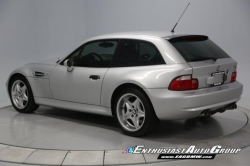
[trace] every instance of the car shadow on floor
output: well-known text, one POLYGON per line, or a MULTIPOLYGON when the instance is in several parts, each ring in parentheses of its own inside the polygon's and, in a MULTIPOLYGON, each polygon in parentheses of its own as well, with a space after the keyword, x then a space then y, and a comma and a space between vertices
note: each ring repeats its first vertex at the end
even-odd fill
POLYGON ((21 146, 52 149, 89 150, 123 149, 129 147, 137 145, 144 145, 148 147, 163 147, 178 146, 184 144, 188 144, 223 136, 238 130, 244 126, 247 121, 247 119, 241 111, 229 111, 222 114, 215 115, 210 118, 198 118, 186 120, 165 120, 161 122, 154 132, 146 136, 136 138, 123 134, 119 126, 114 117, 104 116, 87 113, 73 111, 41 106, 38 110, 31 114, 22 114, 17 112, 12 106, 1 110, 0 123, 1 130, 0 142, 2 143, 21 146))
MULTIPOLYGON (((184 120, 165 120, 160 122, 159 125, 152 134, 143 137, 143 139, 152 140, 165 141, 165 138, 170 138, 172 137, 181 139, 184 134, 185 136, 185 140, 202 139, 211 138, 222 135, 223 131, 221 128, 220 124, 216 118, 211 117, 209 118, 199 118, 184 120)), ((120 129, 119 125, 114 117, 105 116, 93 114, 61 109, 53 108, 47 108, 45 109, 40 109, 35 112, 35 114, 42 116, 59 119, 76 123, 84 125, 88 125, 96 127, 104 128, 110 130, 116 131, 120 134, 124 135, 120 129)))

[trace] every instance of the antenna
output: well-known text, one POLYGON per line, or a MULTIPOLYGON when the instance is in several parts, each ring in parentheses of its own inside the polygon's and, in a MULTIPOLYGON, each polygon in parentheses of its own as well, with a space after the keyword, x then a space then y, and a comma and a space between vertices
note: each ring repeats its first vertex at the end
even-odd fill
POLYGON ((177 25, 179 21, 182 17, 186 10, 190 4, 190 2, 189 2, 182 14, 175 25, 171 31, 173 34, 174 32, 174 30, 177 25))

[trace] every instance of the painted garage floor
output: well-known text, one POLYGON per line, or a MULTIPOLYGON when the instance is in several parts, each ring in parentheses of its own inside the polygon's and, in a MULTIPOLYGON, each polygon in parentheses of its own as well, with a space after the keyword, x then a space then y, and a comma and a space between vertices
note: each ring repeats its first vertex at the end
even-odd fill
POLYGON ((229 110, 222 114, 219 113, 210 118, 200 118, 188 120, 170 121, 162 121, 156 131, 150 135, 145 137, 137 138, 127 136, 122 133, 117 124, 115 118, 70 111, 46 107, 41 107, 33 114, 22 114, 15 111, 12 106, 0 109, 0 143, 14 146, 41 149, 72 150, 122 150, 135 145, 144 145, 147 147, 174 147, 183 144, 202 141, 224 136, 234 132, 245 126, 247 122, 247 117, 239 107, 237 110, 229 110))
POLYGON ((250 138, 250 125, 248 119, 250 116, 250 110, 239 108, 236 110, 228 111, 222 114, 218 114, 211 118, 206 119, 202 118, 183 121, 163 121, 157 130, 149 136, 138 138, 129 137, 122 134, 117 125, 114 118, 56 109, 45 107, 41 107, 38 111, 33 114, 22 114, 18 113, 11 107, 0 108, 0 165, 17 165, 21 164, 26 165, 102 165, 132 165, 143 164, 159 166, 164 165, 190 165, 195 163, 212 165, 247 165, 249 152, 250 138), (186 161, 173 160, 167 161, 157 159, 158 154, 122 154, 123 150, 129 146, 144 145, 147 147, 176 148, 187 148, 192 144, 199 148, 210 148, 216 145, 220 145, 227 148, 243 148, 242 153, 235 155, 218 155, 213 161, 194 161, 190 160, 186 161))
MULTIPOLYGON (((210 165, 217 166, 249 166, 250 160, 249 156, 250 152, 250 147, 248 147, 241 150, 240 153, 233 155, 228 155, 228 154, 216 156, 217 157, 213 160, 182 160, 170 162, 166 162, 146 164, 141 164, 137 166, 141 166, 183 166, 192 166, 196 165, 205 166, 212 166, 210 165)), ((0 166, 32 166, 29 164, 19 164, 15 163, 1 162, 0 160, 0 166)))

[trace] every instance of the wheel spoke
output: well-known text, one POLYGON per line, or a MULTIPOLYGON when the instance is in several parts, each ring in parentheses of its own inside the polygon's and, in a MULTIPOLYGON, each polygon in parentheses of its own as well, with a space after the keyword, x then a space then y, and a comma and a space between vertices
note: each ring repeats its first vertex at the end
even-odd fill
POLYGON ((144 112, 138 112, 137 116, 138 114, 138 118, 139 118, 143 117, 144 119, 145 115, 144 112))
POLYGON ((140 102, 138 98, 136 98, 136 100, 131 104, 135 107, 133 108, 139 108, 140 102))
POLYGON ((12 94, 17 95, 18 93, 16 85, 15 85, 12 90, 12 94))
POLYGON ((16 87, 17 92, 21 92, 21 88, 19 82, 18 84, 17 82, 16 87))
POLYGON ((130 107, 131 109, 133 104, 133 102, 132 104, 129 100, 129 97, 127 97, 123 99, 124 101, 124 103, 128 104, 130 107))
POLYGON ((17 103, 19 102, 19 100, 17 96, 12 99, 17 103))
POLYGON ((18 95, 16 91, 16 90, 15 88, 12 92, 12 96, 17 97, 18 95))
POLYGON ((127 109, 127 111, 131 110, 132 108, 130 104, 131 103, 126 102, 125 105, 127 109))
POLYGON ((130 105, 127 103, 125 104, 127 108, 126 112, 125 114, 125 110, 124 108, 124 112, 123 116, 125 120, 129 119, 129 118, 132 114, 130 105))
POLYGON ((24 85, 21 89, 22 93, 25 94, 26 94, 27 87, 25 86, 24 85))
POLYGON ((124 119, 127 119, 125 120, 130 119, 130 117, 132 113, 127 113, 124 115, 124 119))
POLYGON ((18 101, 19 106, 23 108, 24 107, 23 103, 23 99, 21 98, 19 98, 19 103, 18 101))
POLYGON ((22 100, 24 101, 28 101, 28 96, 27 98, 26 94, 23 94, 23 96, 22 100))
POLYGON ((138 111, 139 113, 144 114, 146 113, 141 109, 139 107, 138 111))
POLYGON ((131 117, 131 119, 133 123, 135 128, 137 129, 139 126, 139 119, 138 118, 134 116, 132 119, 131 117))

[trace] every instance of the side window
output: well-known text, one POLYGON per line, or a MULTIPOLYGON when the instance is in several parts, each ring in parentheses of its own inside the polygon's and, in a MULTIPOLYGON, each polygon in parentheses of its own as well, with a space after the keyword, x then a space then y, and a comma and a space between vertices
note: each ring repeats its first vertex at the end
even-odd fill
POLYGON ((96 41, 89 43, 85 44, 76 59, 74 61, 74 66, 87 67, 109 67, 113 58, 117 45, 118 42, 115 40, 105 40, 101 41, 96 41))
POLYGON ((120 45, 118 54, 115 59, 114 62, 113 66, 118 67, 138 66, 157 65, 161 64, 165 64, 165 62, 162 56, 154 45, 148 42, 137 40, 122 40, 120 45))
POLYGON ((75 63, 82 49, 83 48, 80 48, 78 49, 72 53, 72 54, 69 59, 73 60, 74 64, 75 63))
POLYGON ((65 60, 69 59, 73 60, 74 64, 76 61, 76 60, 78 57, 82 49, 82 46, 78 48, 74 51, 68 56, 66 57, 68 58, 66 58, 59 64, 64 65, 65 60))

